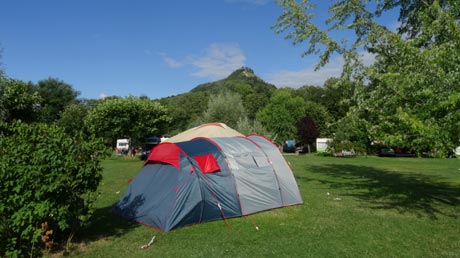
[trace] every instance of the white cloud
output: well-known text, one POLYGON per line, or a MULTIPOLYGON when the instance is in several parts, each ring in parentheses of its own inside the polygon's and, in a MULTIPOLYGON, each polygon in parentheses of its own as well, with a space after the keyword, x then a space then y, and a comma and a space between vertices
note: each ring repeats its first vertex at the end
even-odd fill
POLYGON ((279 87, 290 87, 297 88, 306 85, 311 85, 322 86, 325 80, 331 77, 340 77, 342 70, 342 66, 343 62, 339 63, 334 61, 331 65, 327 65, 319 70, 315 71, 313 66, 299 71, 281 71, 267 75, 269 77, 268 81, 273 84, 279 87))
POLYGON ((223 78, 227 76, 232 72, 240 67, 244 66, 246 57, 243 52, 240 48, 238 44, 221 44, 216 43, 210 45, 204 52, 202 56, 194 57, 190 56, 188 59, 189 63, 198 70, 191 75, 198 77, 208 77, 214 79, 218 79, 223 78))
MULTIPOLYGON (((329 62, 327 65, 315 71, 314 66, 309 67, 305 69, 298 71, 281 71, 269 74, 268 77, 268 81, 273 84, 279 87, 290 87, 297 88, 306 85, 311 85, 322 86, 326 80, 332 77, 341 77, 342 69, 344 62, 341 57, 337 57, 329 62)), ((366 52, 361 53, 361 61, 366 65, 371 65, 375 60, 375 56, 371 54, 366 52)))
POLYGON ((99 99, 106 99, 104 98, 108 97, 108 95, 104 93, 100 93, 99 95, 99 99))
POLYGON ((167 66, 171 68, 179 68, 185 65, 184 64, 184 63, 180 61, 176 60, 173 58, 169 56, 164 53, 158 53, 163 59, 167 66))
POLYGON ((246 57, 238 44, 232 43, 215 43, 204 49, 201 55, 190 55, 180 60, 174 59, 164 53, 159 53, 165 63, 171 68, 179 68, 185 66, 192 67, 195 71, 190 75, 197 77, 204 77, 212 79, 220 79, 224 78, 237 69, 244 66, 246 57))
POLYGON ((166 62, 169 67, 174 68, 178 68, 183 66, 184 64, 179 61, 176 60, 170 57, 164 57, 164 61, 166 62))

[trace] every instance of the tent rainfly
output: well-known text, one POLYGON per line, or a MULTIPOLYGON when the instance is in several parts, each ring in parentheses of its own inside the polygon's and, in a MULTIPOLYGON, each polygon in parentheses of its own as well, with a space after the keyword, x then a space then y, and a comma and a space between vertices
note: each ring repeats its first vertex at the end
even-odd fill
POLYGON ((198 138, 181 142, 167 142, 157 145, 152 151, 144 166, 130 184, 124 195, 114 206, 114 212, 127 219, 156 228, 163 231, 168 231, 185 226, 203 222, 242 216, 266 210, 303 203, 299 190, 292 171, 277 147, 271 141, 261 136, 253 135, 249 136, 198 138))
POLYGON ((166 142, 179 142, 191 140, 198 137, 227 137, 240 136, 244 136, 244 135, 223 123, 216 122, 212 123, 203 124, 180 133, 166 140, 166 142))

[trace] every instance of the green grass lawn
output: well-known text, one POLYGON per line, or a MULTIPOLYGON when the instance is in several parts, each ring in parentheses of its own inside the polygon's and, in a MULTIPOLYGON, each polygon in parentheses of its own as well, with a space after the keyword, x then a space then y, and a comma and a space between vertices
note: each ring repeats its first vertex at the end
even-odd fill
POLYGON ((89 226, 75 237, 75 242, 64 255, 73 257, 301 257, 460 257, 460 159, 431 159, 363 157, 344 159, 311 155, 297 156, 285 156, 292 165, 305 204, 263 212, 245 217, 199 224, 165 233, 121 219, 110 212, 110 208, 123 194, 130 178, 134 177, 142 165, 141 161, 117 158, 104 161, 104 179, 100 187, 100 197, 96 204, 97 208, 89 226), (149 249, 141 249, 154 235, 157 239, 149 249))

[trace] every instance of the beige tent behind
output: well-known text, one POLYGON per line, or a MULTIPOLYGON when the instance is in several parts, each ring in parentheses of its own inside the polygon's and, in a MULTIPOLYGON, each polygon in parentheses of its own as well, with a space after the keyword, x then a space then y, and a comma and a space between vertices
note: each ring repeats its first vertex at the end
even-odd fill
POLYGON ((244 135, 222 123, 216 123, 210 123, 201 125, 190 129, 176 135, 164 141, 167 142, 177 142, 188 141, 198 137, 208 137, 206 138, 215 137, 225 137, 244 136, 244 135))

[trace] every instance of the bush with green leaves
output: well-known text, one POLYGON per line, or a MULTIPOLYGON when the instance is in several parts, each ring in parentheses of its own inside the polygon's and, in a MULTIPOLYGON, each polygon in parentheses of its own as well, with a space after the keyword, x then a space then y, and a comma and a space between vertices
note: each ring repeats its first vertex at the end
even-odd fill
POLYGON ((108 154, 102 143, 95 139, 85 140, 80 137, 70 137, 60 127, 41 124, 27 124, 19 122, 0 123, 0 257, 15 257, 34 256, 40 253, 43 247, 51 248, 71 236, 79 226, 87 220, 91 213, 92 204, 97 196, 96 190, 102 177, 100 159, 108 154))
POLYGON ((118 97, 108 98, 102 101, 85 117, 84 121, 85 125, 89 132, 104 139, 107 146, 115 146, 116 140, 122 138, 130 138, 132 146, 141 146, 145 141, 148 136, 152 135, 165 133, 171 120, 172 120, 167 109, 157 101, 152 101, 147 98, 141 98, 130 96, 125 98, 118 97))

